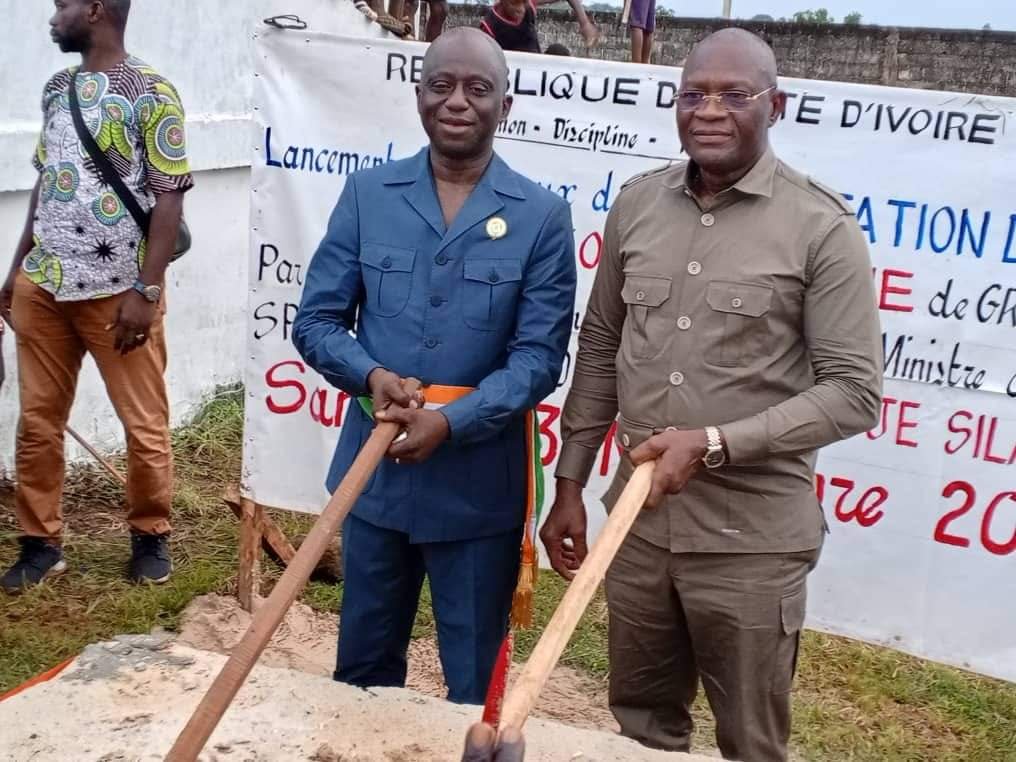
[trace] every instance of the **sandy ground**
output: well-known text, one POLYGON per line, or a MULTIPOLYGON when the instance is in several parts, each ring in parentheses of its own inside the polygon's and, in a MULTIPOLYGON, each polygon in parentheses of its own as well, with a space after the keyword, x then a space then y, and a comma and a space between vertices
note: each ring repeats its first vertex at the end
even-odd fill
MULTIPOLYGON (((259 662, 264 665, 294 669, 316 675, 331 676, 335 666, 337 631, 337 617, 318 613, 302 603, 296 602, 259 662)), ((607 705, 606 684, 567 667, 557 667, 540 698, 534 716, 556 720, 575 727, 616 732, 618 727, 607 705)), ((197 649, 229 654, 249 625, 250 616, 240 608, 235 598, 209 595, 195 599, 183 614, 178 642, 197 649)), ((444 698, 445 688, 436 643, 431 639, 416 639, 410 645, 408 687, 428 696, 444 698)))
MULTIPOLYGON (((165 637, 129 636, 88 647, 70 668, 58 677, 0 703, 0 759, 39 762, 117 762, 161 760, 226 659, 221 655, 186 647, 165 637)), ((360 690, 299 671, 266 666, 276 658, 305 658, 275 646, 265 662, 255 668, 200 757, 203 762, 264 762, 268 760, 313 760, 317 762, 453 762, 459 758, 465 731, 476 718, 476 707, 461 707, 404 689, 360 690)), ((616 735, 532 719, 526 726, 527 762, 591 761, 606 762, 653 762, 672 759, 683 762, 704 758, 650 751, 616 735)), ((300 637, 290 622, 289 637, 300 637)))

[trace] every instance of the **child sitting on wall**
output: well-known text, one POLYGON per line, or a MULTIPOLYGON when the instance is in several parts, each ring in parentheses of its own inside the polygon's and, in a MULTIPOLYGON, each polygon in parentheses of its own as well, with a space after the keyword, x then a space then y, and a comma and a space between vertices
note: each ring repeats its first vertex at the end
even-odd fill
MULTIPOLYGON (((480 24, 480 28, 496 40, 504 50, 541 53, 536 21, 537 6, 551 4, 560 0, 498 0, 494 4, 488 7, 480 24)), ((598 41, 599 33, 597 28, 588 17, 580 0, 567 0, 573 10, 581 33, 587 45, 592 46, 598 41)))

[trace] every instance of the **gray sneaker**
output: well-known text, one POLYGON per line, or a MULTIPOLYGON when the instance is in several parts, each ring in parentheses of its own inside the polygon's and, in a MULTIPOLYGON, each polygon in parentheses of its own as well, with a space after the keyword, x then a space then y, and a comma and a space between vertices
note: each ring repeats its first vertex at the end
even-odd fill
POLYGON ((139 583, 146 583, 161 584, 169 580, 172 570, 172 565, 168 545, 169 534, 151 535, 132 533, 131 537, 132 555, 129 575, 132 582, 139 583))
POLYGON ((63 558, 61 548, 41 538, 24 536, 18 539, 21 546, 19 558, 0 580, 0 586, 8 595, 17 595, 29 588, 39 584, 46 579, 57 575, 66 570, 66 564, 63 558))

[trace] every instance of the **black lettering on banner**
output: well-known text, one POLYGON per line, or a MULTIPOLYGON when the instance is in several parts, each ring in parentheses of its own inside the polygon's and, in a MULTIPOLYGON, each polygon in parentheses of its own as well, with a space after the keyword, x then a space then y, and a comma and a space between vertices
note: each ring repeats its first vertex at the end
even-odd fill
POLYGON ((421 78, 422 70, 423 56, 415 55, 408 59, 405 55, 398 53, 389 53, 387 57, 386 76, 387 81, 397 80, 401 82, 419 83, 421 78), (409 64, 409 73, 405 70, 409 64))
POLYGON ((825 96, 805 94, 801 98, 797 114, 796 121, 799 123, 816 125, 820 124, 820 119, 815 117, 821 117, 822 113, 821 107, 816 108, 811 105, 812 103, 821 104, 826 100, 825 96))
POLYGON ((673 107, 677 91, 676 83, 666 81, 662 81, 658 83, 658 88, 656 105, 658 108, 669 109, 673 107))
POLYGON ((622 77, 615 80, 614 95, 613 102, 618 105, 637 105, 637 97, 639 93, 638 87, 640 83, 639 78, 628 78, 622 77), (634 85, 634 89, 628 87, 634 85))
POLYGON ((973 143, 990 145, 995 143, 995 136, 998 131, 998 125, 988 123, 997 122, 1002 118, 1000 114, 977 114, 974 117, 970 132, 969 142, 973 143), (983 137, 981 133, 986 133, 983 137))
POLYGON ((844 100, 840 126, 843 128, 851 128, 855 126, 860 122, 862 114, 862 107, 860 102, 855 100, 844 100))

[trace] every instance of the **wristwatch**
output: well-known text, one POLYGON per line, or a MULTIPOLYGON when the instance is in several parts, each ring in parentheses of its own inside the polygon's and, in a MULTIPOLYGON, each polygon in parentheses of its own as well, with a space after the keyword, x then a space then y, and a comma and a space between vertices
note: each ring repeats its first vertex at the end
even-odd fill
POLYGON ((133 289, 142 295, 149 303, 155 303, 159 301, 162 291, 161 287, 157 285, 145 285, 139 278, 133 285, 133 289))
POLYGON ((707 440, 707 447, 706 452, 702 459, 703 464, 710 469, 718 468, 726 463, 726 458, 719 429, 714 426, 707 426, 705 429, 707 440))

